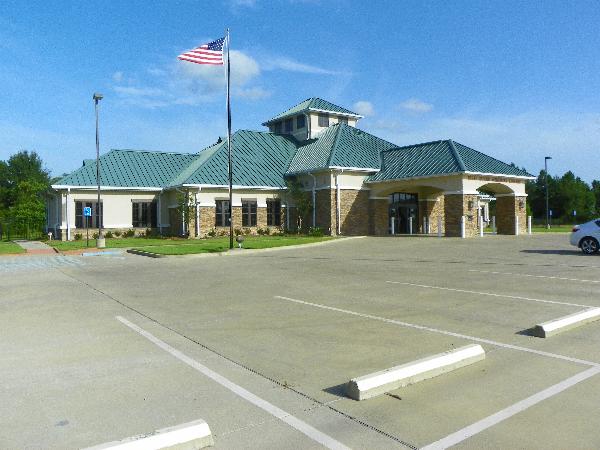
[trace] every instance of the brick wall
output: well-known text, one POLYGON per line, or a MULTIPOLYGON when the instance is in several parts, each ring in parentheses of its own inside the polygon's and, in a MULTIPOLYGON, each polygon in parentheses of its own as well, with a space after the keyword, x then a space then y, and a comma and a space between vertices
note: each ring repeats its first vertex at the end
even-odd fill
MULTIPOLYGON (((316 226, 322 229, 325 234, 329 234, 336 231, 333 229, 335 220, 335 191, 328 189, 324 189, 316 191, 316 226)), ((307 221, 308 226, 312 226, 312 211, 308 223, 307 221)))

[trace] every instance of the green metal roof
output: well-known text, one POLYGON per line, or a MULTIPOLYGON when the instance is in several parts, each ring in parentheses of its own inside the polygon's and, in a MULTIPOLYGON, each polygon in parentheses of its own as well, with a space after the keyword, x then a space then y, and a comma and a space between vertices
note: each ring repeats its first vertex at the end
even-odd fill
POLYGON ((337 114, 349 115, 359 117, 363 117, 354 112, 317 97, 313 97, 305 100, 265 122, 261 125, 265 126, 274 121, 282 119, 286 117, 294 115, 311 110, 316 111, 325 111, 337 114))
MULTIPOLYGON (((195 159, 198 158, 198 154, 189 154, 158 152, 113 149, 100 157, 101 185, 117 187, 165 187, 169 182, 195 159)), ((96 166, 95 161, 85 160, 83 166, 58 181, 55 185, 86 186, 97 186, 96 175, 96 166)))
MULTIPOLYGON (((233 181, 233 185, 240 186, 285 187, 284 174, 290 163, 296 151, 298 143, 293 137, 257 131, 239 130, 232 137, 233 181)), ((176 183, 180 185, 189 184, 228 185, 227 141, 200 152, 200 158, 208 151, 211 153, 200 163, 198 159, 190 165, 196 167, 185 180, 177 176, 176 183)))
POLYGON ((338 167, 369 169, 375 171, 379 170, 380 164, 380 153, 384 150, 395 147, 395 145, 349 125, 339 123, 329 127, 316 138, 309 141, 305 144, 301 144, 288 169, 287 174, 300 173, 314 170, 338 167))
POLYGON ((505 163, 451 140, 444 140, 390 149, 382 152, 382 166, 380 171, 368 178, 371 182, 418 177, 469 172, 526 177, 531 177, 532 175, 511 165, 505 163))

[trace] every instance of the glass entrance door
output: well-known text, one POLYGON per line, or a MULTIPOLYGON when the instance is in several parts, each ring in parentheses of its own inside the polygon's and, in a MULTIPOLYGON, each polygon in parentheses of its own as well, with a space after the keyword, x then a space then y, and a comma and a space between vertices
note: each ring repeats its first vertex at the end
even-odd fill
POLYGON ((418 198, 417 194, 403 193, 394 193, 389 196, 389 234, 410 234, 411 232, 415 235, 418 227, 418 198), (412 231, 411 228, 411 218, 412 220, 412 231))

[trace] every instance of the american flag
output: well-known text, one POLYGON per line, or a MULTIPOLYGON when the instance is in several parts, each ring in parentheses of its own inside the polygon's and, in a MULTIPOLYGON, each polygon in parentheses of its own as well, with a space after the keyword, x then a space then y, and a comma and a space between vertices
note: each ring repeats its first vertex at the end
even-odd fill
POLYGON ((178 56, 178 59, 198 64, 223 65, 223 49, 225 40, 225 36, 209 43, 188 51, 178 56))

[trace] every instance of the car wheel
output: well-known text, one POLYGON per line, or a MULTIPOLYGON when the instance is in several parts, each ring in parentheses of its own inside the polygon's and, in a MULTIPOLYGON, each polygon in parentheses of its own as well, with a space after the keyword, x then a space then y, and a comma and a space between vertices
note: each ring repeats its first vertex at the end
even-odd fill
POLYGON ((593 254, 598 252, 600 248, 599 244, 597 240, 591 237, 586 237, 582 239, 580 243, 580 247, 583 253, 588 254, 593 254))

